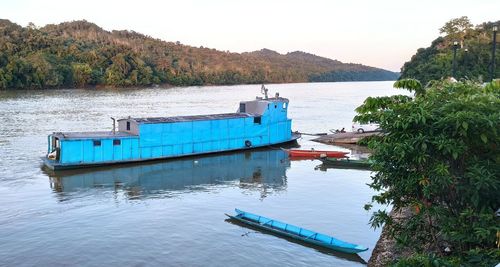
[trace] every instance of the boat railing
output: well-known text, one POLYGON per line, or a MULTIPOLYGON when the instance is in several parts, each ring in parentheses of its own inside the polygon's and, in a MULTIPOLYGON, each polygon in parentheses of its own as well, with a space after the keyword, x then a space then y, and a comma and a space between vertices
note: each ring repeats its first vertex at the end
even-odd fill
POLYGON ((272 228, 274 220, 270 220, 261 225, 267 225, 265 224, 272 223, 270 225, 272 228))
POLYGON ((305 238, 307 239, 311 238, 315 240, 318 234, 319 233, 316 233, 312 234, 309 236, 305 238), (314 237, 314 238, 311 237, 315 236, 314 237))

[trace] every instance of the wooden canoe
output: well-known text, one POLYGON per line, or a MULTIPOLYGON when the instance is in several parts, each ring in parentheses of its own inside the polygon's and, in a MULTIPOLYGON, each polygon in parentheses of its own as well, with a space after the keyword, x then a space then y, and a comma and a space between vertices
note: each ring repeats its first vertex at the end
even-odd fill
POLYGON ((237 214, 233 216, 226 214, 230 218, 241 222, 251 226, 302 241, 308 243, 331 249, 337 251, 354 254, 368 250, 368 248, 358 245, 342 241, 330 236, 302 228, 275 220, 247 212, 235 208, 237 214))
POLYGON ((346 158, 340 158, 324 157, 320 159, 326 167, 334 167, 350 169, 370 169, 371 167, 371 161, 364 159, 358 160, 346 158))
POLYGON ((305 150, 289 149, 291 150, 286 150, 290 157, 305 158, 318 158, 323 157, 340 158, 345 157, 348 152, 336 151, 331 151, 311 150, 305 150))

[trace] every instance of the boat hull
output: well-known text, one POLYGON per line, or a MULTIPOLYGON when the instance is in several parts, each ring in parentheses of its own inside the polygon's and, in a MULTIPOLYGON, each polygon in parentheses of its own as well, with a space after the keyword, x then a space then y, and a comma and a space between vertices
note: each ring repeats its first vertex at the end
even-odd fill
POLYGON ((271 232, 280 235, 288 237, 307 243, 342 252, 352 254, 354 254, 368 250, 368 248, 342 241, 329 236, 278 221, 257 215, 249 213, 236 209, 237 215, 234 216, 226 214, 230 218, 251 226, 271 232), (298 228, 298 232, 293 230, 298 228))
POLYGON ((346 159, 326 158, 320 158, 320 159, 323 163, 323 165, 330 167, 338 168, 351 169, 363 169, 370 170, 371 168, 371 164, 369 161, 365 160, 352 160, 346 159))
MULTIPOLYGON (((261 146, 254 146, 246 148, 216 151, 198 153, 194 153, 175 156, 162 157, 154 158, 136 159, 115 161, 111 161, 91 163, 66 164, 51 160, 46 157, 42 157, 43 164, 48 168, 53 171, 73 169, 83 168, 87 168, 105 166, 122 164, 142 162, 164 160, 171 159, 188 157, 192 156, 213 154, 220 153, 236 151, 247 150, 255 149, 265 147, 270 145, 263 145, 261 146)), ((274 144, 272 145, 286 144, 296 142, 297 139, 302 136, 298 134, 293 134, 291 139, 280 143, 274 144)))
POLYGON ((326 151, 306 150, 289 150, 288 152, 290 156, 290 157, 305 158, 318 158, 326 156, 326 157, 339 158, 345 157, 348 152, 334 151, 326 151))

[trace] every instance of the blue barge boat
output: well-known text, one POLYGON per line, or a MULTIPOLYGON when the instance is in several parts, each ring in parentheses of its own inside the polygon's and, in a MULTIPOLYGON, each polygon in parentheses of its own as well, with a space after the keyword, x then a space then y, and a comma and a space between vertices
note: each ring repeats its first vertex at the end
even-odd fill
POLYGON ((48 136, 48 153, 43 159, 45 165, 54 170, 75 168, 171 158, 236 150, 248 149, 290 142, 296 140, 300 135, 292 134, 291 127, 292 121, 287 116, 289 100, 281 97, 277 93, 275 98, 267 98, 267 89, 263 88, 266 94, 264 98, 258 97, 254 100, 241 102, 236 113, 188 116, 145 118, 126 118, 118 120, 118 131, 115 131, 115 122, 112 131, 98 132, 54 132, 48 136))

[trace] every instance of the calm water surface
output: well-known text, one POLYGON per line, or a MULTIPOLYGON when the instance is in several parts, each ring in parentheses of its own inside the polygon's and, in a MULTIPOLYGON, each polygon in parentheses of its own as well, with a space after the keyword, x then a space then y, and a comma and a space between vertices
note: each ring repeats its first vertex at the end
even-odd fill
MULTIPOLYGON (((46 153, 46 135, 54 131, 90 131, 111 129, 112 122, 109 117, 185 115, 234 112, 240 100, 249 100, 259 94, 260 86, 255 85, 225 86, 130 90, 61 90, 14 92, 0 92, 0 266, 68 266, 73 265, 96 266, 147 266, 160 265, 183 266, 360 266, 368 259, 381 232, 368 226, 369 214, 363 208, 374 192, 365 185, 371 180, 369 171, 335 169, 314 169, 321 163, 317 161, 289 161, 281 150, 267 149, 122 166, 53 173, 42 170, 40 157, 46 153), (226 221, 225 213, 232 213, 235 207, 332 235, 342 240, 367 246, 371 249, 354 257, 305 246, 226 221)), ((399 92, 392 88, 392 82, 353 82, 345 83, 277 84, 268 86, 270 90, 290 99, 289 117, 293 119, 293 130, 315 133, 343 127, 350 129, 354 109, 368 96, 392 95, 399 92)), ((321 149, 346 149, 313 143, 310 137, 305 136, 298 142, 303 147, 321 149)))

